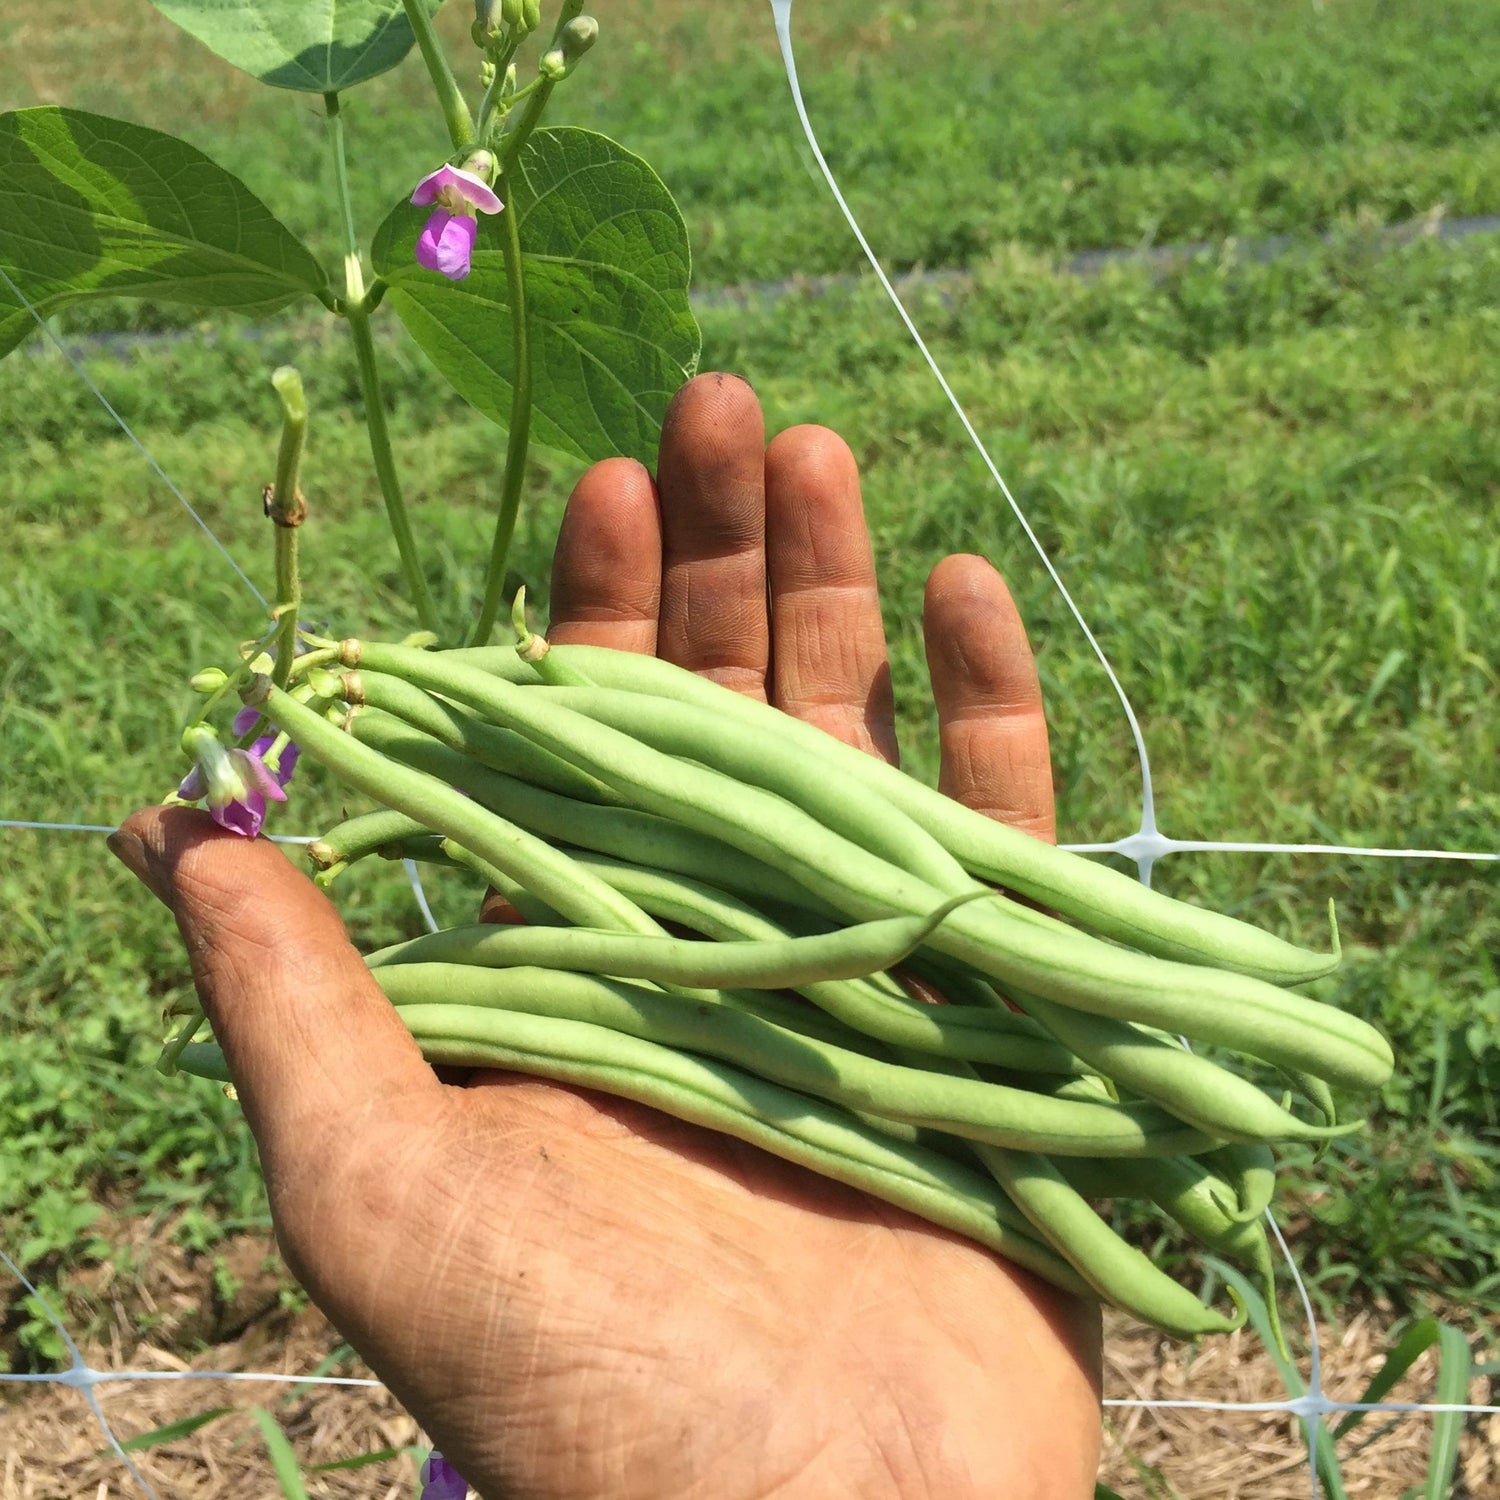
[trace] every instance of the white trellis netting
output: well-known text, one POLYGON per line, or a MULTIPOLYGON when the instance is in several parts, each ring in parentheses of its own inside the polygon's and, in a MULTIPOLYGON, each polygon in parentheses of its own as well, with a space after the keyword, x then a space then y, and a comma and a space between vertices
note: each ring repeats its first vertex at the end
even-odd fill
MULTIPOLYGON (((1067 845, 1080 853, 1114 853, 1135 861, 1142 880, 1149 883, 1155 863, 1175 852, 1295 853, 1500 863, 1500 852, 1175 839, 1158 827, 1149 757, 1140 723, 1122 683, 938 365, 854 217, 822 153, 801 93, 791 34, 792 0, 769 0, 793 103, 806 141, 833 196, 881 284, 996 485, 1109 680, 1128 722, 1140 765, 1142 790, 1140 823, 1135 831, 1111 842, 1067 845)), ((1368 1411, 1395 1414, 1500 1414, 1500 1406, 1441 1403, 1384 1402, 1363 1404, 1330 1400, 1323 1391, 1321 1351, 1310 1299, 1279 1226, 1270 1219, 1270 1227, 1297 1286, 1307 1322, 1309 1349, 1304 1396, 1279 1402, 1107 1399, 1106 1407, 1185 1407, 1219 1411, 1282 1412, 1301 1421, 1309 1439, 1309 1486, 1314 1500, 1320 1495, 1317 1446, 1327 1436, 1320 1419, 1331 1414, 1368 1411)), ((96 1370, 89 1365, 65 1327, 16 1263, 0 1248, 0 1262, 49 1315, 72 1360, 60 1373, 0 1374, 0 1382, 15 1387, 49 1383, 73 1388, 89 1406, 110 1446, 145 1495, 157 1494, 126 1452, 105 1416, 94 1389, 102 1383, 217 1380, 298 1385, 379 1386, 377 1381, 341 1377, 229 1371, 96 1370)), ((267 600, 94 382, 1 268, 0 278, 32 316, 263 609, 267 600)), ((0 828, 107 835, 113 826, 0 817, 0 828)), ((415 863, 403 862, 425 924, 436 927, 415 863)), ((282 836, 278 842, 309 843, 312 836, 282 836)))

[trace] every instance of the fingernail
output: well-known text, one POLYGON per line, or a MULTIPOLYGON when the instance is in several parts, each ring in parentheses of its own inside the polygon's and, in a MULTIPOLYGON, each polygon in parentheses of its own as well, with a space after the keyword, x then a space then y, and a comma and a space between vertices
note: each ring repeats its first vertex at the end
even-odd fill
POLYGON ((142 840, 135 834, 119 829, 107 836, 106 845, 112 854, 165 905, 171 906, 170 887, 154 856, 142 840))

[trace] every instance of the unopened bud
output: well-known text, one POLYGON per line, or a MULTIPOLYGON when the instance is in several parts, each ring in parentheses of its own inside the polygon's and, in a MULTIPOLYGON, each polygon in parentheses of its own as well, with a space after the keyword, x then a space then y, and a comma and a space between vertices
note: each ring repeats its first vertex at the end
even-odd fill
POLYGON ((416 650, 424 650, 434 646, 438 643, 439 637, 436 632, 424 630, 415 632, 403 638, 400 644, 404 647, 416 650))
POLYGON ((539 76, 553 82, 559 81, 566 77, 569 70, 568 57, 560 47, 551 49, 541 57, 538 67, 539 76))
POLYGON ((228 675, 221 669, 214 667, 201 670, 188 679, 194 691, 203 694, 210 694, 219 690, 228 684, 228 675))
POLYGON ((570 66, 578 61, 596 42, 599 34, 599 25, 595 17, 583 15, 574 18, 565 25, 560 35, 560 43, 567 55, 570 66))
POLYGON ((503 24, 512 27, 519 27, 525 24, 524 13, 525 9, 524 0, 500 0, 500 13, 503 24))
POLYGON ((523 0, 522 6, 523 18, 523 23, 527 30, 532 31, 536 30, 541 24, 541 0, 523 0))
POLYGON ((486 183, 492 183, 497 169, 497 161, 494 155, 485 149, 472 153, 461 165, 461 170, 479 178, 486 183))

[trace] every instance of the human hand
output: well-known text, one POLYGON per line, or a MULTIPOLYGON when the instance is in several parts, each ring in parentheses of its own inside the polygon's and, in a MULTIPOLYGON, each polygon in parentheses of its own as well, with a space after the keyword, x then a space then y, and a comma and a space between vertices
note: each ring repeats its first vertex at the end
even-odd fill
MULTIPOLYGON (((133 816, 112 847, 176 912, 202 996, 260 1149, 279 1239, 293 1273, 487 1500, 761 1500, 1003 1497, 1062 1500, 1091 1495, 1099 1444, 1097 1314, 970 1242, 743 1144, 622 1101, 515 1075, 481 1072, 460 1088, 438 1082, 359 959, 327 899, 271 845, 226 836, 199 812, 154 808, 133 816)), ((794 428, 766 447, 758 402, 735 378, 703 376, 678 394, 663 437, 659 497, 644 469, 621 459, 594 466, 571 498, 556 553, 551 638, 652 651, 773 703, 877 754, 894 756, 892 703, 874 572, 852 456, 826 429, 794 428)), ((932 572, 924 618, 947 793, 1050 838, 1052 797, 1039 689, 1024 631, 999 576, 978 557, 949 557, 932 572)))

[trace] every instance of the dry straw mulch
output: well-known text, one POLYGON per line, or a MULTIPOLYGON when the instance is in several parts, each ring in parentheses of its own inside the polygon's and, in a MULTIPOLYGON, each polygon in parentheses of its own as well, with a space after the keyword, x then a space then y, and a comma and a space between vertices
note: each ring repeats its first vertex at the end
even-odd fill
MULTIPOLYGON (((171 1443, 135 1455, 139 1467, 161 1496, 190 1500, 278 1500, 280 1493, 249 1409, 259 1404, 274 1412, 306 1469, 371 1451, 427 1445, 415 1423, 385 1390, 195 1380, 106 1382, 95 1389, 111 1426, 122 1440, 218 1406, 233 1413, 171 1443)), ((146 1274, 100 1268, 85 1292, 104 1341, 85 1352, 100 1369, 311 1372, 338 1343, 337 1335, 312 1309, 296 1314, 279 1310, 280 1271, 266 1241, 245 1237, 227 1249, 232 1276, 214 1289, 209 1257, 188 1258, 159 1242, 149 1247, 146 1274), (165 1346, 192 1336, 215 1341, 188 1363, 165 1346), (159 1321, 154 1343, 133 1336, 143 1310, 159 1321)), ((1102 1477, 1123 1496, 1141 1500, 1305 1500, 1311 1493, 1304 1449, 1295 1422, 1284 1414, 1151 1408, 1110 1412, 1102 1477)), ((53 1385, 0 1389, 0 1500, 132 1500, 140 1494, 112 1452, 81 1393, 53 1385)), ((1206 1341, 1195 1351, 1111 1314, 1106 1337, 1106 1395, 1159 1400, 1280 1401, 1286 1396, 1272 1361, 1253 1336, 1238 1334, 1206 1341)), ((1372 1417, 1340 1446, 1344 1475, 1351 1500, 1394 1500, 1423 1478, 1431 1432, 1427 1417, 1401 1417, 1381 1432, 1382 1418, 1372 1417)), ((1326 1390, 1335 1398, 1356 1399, 1389 1345, 1375 1319, 1360 1314, 1341 1334, 1322 1330, 1326 1390)), ((306 1475, 313 1500, 409 1500, 417 1491, 416 1463, 406 1456, 358 1470, 306 1475)), ((1456 1500, 1500 1500, 1500 1416, 1467 1423, 1456 1500)), ((1435 1370, 1424 1356, 1391 1399, 1431 1400, 1435 1370)), ((1471 1400, 1490 1401, 1487 1381, 1475 1381, 1471 1400)), ((363 1367, 348 1365, 339 1374, 367 1375, 363 1367)))

